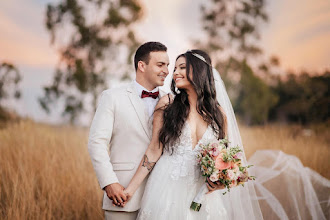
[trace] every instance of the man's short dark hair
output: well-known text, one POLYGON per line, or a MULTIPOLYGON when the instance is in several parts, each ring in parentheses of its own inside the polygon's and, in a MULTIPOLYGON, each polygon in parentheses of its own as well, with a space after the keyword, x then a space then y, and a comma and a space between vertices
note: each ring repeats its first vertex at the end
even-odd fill
POLYGON ((165 52, 167 51, 167 47, 161 43, 159 42, 146 42, 138 48, 135 54, 134 59, 135 70, 137 70, 138 66, 138 62, 141 61, 146 62, 144 63, 149 64, 150 56, 150 52, 165 51, 165 52))

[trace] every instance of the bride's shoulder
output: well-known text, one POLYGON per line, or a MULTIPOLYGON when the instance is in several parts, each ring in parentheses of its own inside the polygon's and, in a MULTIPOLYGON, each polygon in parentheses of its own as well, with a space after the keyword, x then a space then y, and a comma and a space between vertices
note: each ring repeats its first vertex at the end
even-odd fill
POLYGON ((219 105, 218 104, 218 108, 223 115, 226 116, 225 113, 224 109, 219 105))
POLYGON ((174 98, 175 97, 171 94, 169 93, 160 98, 157 104, 156 108, 163 108, 167 106, 173 102, 174 98))

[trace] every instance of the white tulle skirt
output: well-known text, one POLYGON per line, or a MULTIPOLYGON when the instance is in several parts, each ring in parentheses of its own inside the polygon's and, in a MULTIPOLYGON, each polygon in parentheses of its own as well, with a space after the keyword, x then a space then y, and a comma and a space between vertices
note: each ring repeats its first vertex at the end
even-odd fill
POLYGON ((280 151, 268 150, 262 150, 256 152, 249 160, 249 164, 254 164, 251 170, 257 178, 255 182, 255 187, 264 219, 271 220, 275 219, 288 220, 323 220, 330 219, 330 181, 309 168, 303 166, 300 160, 294 156, 286 154, 280 151))
POLYGON ((224 202, 222 192, 218 191, 206 195, 204 198, 203 204, 199 212, 194 211, 190 209, 191 202, 203 184, 205 184, 204 178, 200 174, 199 169, 188 169, 187 172, 180 172, 176 164, 169 158, 170 156, 165 155, 160 158, 150 175, 145 190, 140 211, 137 219, 144 220, 207 220, 223 220, 228 219, 227 212, 224 206, 224 202))

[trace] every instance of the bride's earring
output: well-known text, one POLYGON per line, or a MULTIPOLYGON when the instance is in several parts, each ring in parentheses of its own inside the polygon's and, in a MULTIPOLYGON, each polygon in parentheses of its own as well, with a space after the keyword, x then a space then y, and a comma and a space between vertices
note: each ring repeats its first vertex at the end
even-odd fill
POLYGON ((176 94, 180 94, 181 92, 175 85, 175 90, 176 94))
MULTIPOLYGON (((176 94, 180 94, 181 92, 177 87, 173 79, 172 77, 172 79, 174 83, 174 90, 176 94)), ((173 84, 172 83, 172 85, 173 85, 173 84)))

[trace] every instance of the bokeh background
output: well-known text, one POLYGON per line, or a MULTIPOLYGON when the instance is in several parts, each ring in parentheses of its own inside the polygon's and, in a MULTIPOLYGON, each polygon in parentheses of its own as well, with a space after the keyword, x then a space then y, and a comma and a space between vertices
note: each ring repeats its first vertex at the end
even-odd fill
MULTIPOLYGON (((312 168, 326 178, 330 178, 329 166, 330 148, 329 115, 330 91, 330 2, 326 0, 293 0, 287 1, 253 0, 179 0, 158 1, 136 0, 37 0, 33 1, 5 0, 0 3, 0 219, 103 219, 101 207, 101 193, 87 153, 88 130, 100 91, 127 83, 134 79, 133 54, 139 45, 147 41, 160 41, 168 47, 171 73, 176 56, 189 49, 202 48, 211 55, 213 65, 219 72, 225 83, 239 121, 240 128, 247 157, 261 149, 275 149, 297 156, 304 165, 312 168)), ((165 83, 172 79, 170 74, 165 83)))

